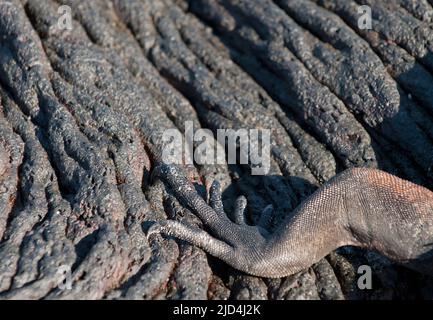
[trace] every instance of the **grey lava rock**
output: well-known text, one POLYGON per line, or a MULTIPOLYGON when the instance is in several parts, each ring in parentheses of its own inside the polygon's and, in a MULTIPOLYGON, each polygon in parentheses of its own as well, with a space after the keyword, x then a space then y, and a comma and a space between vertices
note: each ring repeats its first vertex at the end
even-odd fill
POLYGON ((249 223, 257 223, 259 214, 271 204, 274 208, 270 226, 271 230, 315 189, 344 169, 354 167, 376 167, 433 189, 433 13, 433 1, 427 0, 128 0, 3 0, 0 7, 0 299, 378 299, 431 298, 433 279, 395 265, 365 250, 349 248, 339 249, 308 269, 283 279, 266 279, 244 275, 189 244, 170 238, 154 237, 149 242, 144 232, 156 221, 174 219, 201 227, 201 222, 173 196, 171 190, 155 174, 162 159, 164 130, 173 129, 183 134, 186 121, 191 121, 195 129, 256 129, 271 129, 271 168, 268 176, 250 176, 250 165, 183 165, 187 177, 206 198, 210 180, 220 180, 225 208, 232 208, 238 195, 247 197, 249 223), (371 265, 374 276, 372 290, 360 290, 357 286, 359 265, 371 265), (368 4, 373 12, 372 30, 358 29, 358 6, 368 4), (58 27, 60 5, 71 7, 72 30, 58 27))

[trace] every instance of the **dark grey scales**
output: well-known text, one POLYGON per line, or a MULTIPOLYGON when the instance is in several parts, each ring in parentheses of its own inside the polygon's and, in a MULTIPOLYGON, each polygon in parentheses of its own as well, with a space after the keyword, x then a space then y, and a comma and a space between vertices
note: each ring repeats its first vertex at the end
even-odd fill
POLYGON ((265 213, 257 226, 247 225, 245 218, 246 199, 242 197, 238 199, 233 216, 233 221, 228 218, 223 209, 219 184, 214 181, 210 189, 209 205, 198 195, 194 187, 185 177, 181 170, 175 166, 163 165, 160 169, 174 192, 201 220, 209 229, 211 233, 174 221, 165 221, 152 227, 149 231, 149 236, 159 232, 185 240, 202 248, 237 269, 256 276, 267 277, 284 277, 305 269, 317 262, 332 251, 342 246, 350 245, 373 249, 397 262, 424 273, 433 275, 433 192, 425 188, 376 169, 359 168, 346 170, 330 180, 304 201, 286 219, 272 235, 265 229, 269 214, 265 213))

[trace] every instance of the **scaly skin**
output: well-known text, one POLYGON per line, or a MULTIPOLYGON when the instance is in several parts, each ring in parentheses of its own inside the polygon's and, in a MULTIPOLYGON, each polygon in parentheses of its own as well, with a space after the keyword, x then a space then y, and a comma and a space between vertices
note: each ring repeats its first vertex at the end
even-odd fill
POLYGON ((167 221, 157 224, 149 230, 149 234, 160 233, 173 236, 196 245, 235 268, 253 275, 265 277, 284 277, 309 267, 333 250, 346 245, 350 245, 373 249, 399 263, 424 273, 433 274, 433 192, 425 188, 376 169, 349 169, 336 176, 325 184, 296 208, 273 234, 266 231, 265 226, 270 210, 266 209, 258 226, 250 226, 245 223, 244 214, 246 199, 242 196, 237 202, 233 220, 229 219, 223 210, 218 182, 214 182, 210 189, 210 206, 197 194, 193 186, 185 177, 179 167, 162 165, 161 175, 171 187, 178 198, 194 212, 208 228, 211 233, 173 221, 167 221))

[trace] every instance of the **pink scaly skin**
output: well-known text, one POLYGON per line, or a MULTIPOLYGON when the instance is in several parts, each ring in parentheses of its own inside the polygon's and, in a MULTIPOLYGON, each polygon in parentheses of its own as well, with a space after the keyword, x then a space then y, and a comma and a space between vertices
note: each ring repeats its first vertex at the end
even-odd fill
POLYGON ((287 276, 307 268, 334 250, 342 246, 349 245, 372 249, 401 264, 426 274, 433 274, 433 192, 427 189, 379 170, 363 168, 346 170, 330 180, 304 201, 288 216, 274 233, 270 234, 264 227, 270 211, 266 209, 260 224, 256 226, 246 225, 244 214, 247 200, 242 196, 237 202, 233 221, 228 218, 223 209, 219 184, 215 181, 211 187, 209 205, 200 197, 178 167, 163 165, 160 169, 161 176, 169 184, 176 196, 198 216, 207 228, 209 232, 174 221, 166 221, 156 224, 149 230, 149 234, 160 233, 176 237, 199 247, 235 268, 252 275, 273 278, 287 276))

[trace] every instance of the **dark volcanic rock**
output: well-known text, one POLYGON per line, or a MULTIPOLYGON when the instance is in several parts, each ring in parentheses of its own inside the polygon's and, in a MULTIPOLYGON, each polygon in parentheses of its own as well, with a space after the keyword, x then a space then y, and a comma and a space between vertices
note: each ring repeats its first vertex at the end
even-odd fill
POLYGON ((188 210, 182 207, 153 172, 161 161, 165 142, 162 137, 165 130, 171 129, 183 134, 186 121, 191 121, 195 129, 256 129, 271 129, 271 170, 267 176, 250 176, 250 165, 184 165, 185 171, 204 197, 213 178, 222 182, 224 206, 231 209, 237 196, 243 194, 248 198, 248 219, 255 224, 260 212, 271 203, 274 209, 269 226, 271 230, 307 196, 323 183, 345 168, 357 166, 377 167, 433 189, 433 12, 433 1, 379 0, 127 0, 4 0, 0 4, 0 298, 157 299, 356 299, 431 298, 433 279, 399 267, 372 253, 351 248, 337 250, 307 270, 283 279, 263 279, 242 274, 184 242, 159 237, 148 242, 144 232, 151 222, 170 218, 202 226, 199 220, 188 210), (374 276, 372 290, 358 290, 358 266, 371 265, 374 276), (358 29, 358 8, 362 3, 372 7, 373 30, 358 29), (72 30, 59 29, 60 5, 70 6, 72 15, 72 30))

